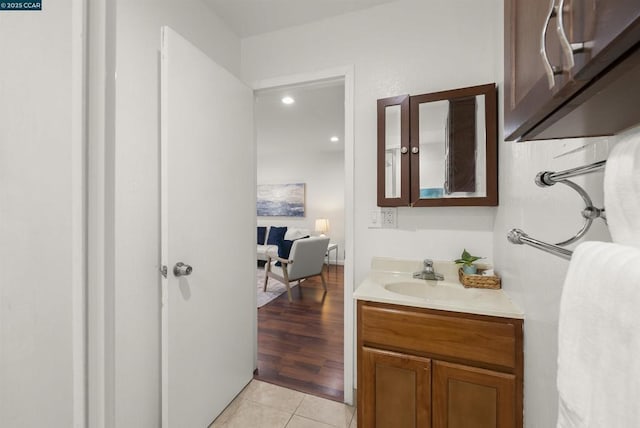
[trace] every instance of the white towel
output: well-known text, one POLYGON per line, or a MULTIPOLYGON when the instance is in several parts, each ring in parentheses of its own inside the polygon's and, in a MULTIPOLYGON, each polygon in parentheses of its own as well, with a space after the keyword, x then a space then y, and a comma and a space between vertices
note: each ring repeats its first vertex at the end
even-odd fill
POLYGON ((604 203, 607 217, 607 221, 613 242, 634 246, 640 248, 640 137, 637 133, 619 142, 613 149, 607 160, 604 179, 604 203))
POLYGON ((640 426, 640 249, 612 243, 586 242, 577 247, 572 257, 562 293, 559 324, 558 385, 560 403, 557 428, 627 428, 640 426))

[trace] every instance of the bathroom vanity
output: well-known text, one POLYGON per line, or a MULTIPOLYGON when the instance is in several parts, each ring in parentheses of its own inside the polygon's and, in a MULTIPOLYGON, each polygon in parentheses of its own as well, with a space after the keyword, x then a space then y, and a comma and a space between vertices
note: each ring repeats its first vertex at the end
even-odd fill
POLYGON ((445 271, 445 281, 425 281, 412 278, 411 269, 419 270, 419 263, 413 266, 404 261, 374 260, 372 272, 354 294, 357 301, 358 404, 358 427, 508 428, 523 427, 523 313, 499 290, 465 289, 451 279, 456 266, 436 265, 436 271, 445 271))

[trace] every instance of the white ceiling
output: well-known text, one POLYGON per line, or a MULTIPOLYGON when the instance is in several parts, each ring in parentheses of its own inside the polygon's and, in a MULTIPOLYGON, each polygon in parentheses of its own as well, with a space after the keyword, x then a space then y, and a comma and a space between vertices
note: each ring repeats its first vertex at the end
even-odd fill
POLYGON ((292 151, 319 152, 335 152, 344 150, 344 85, 342 81, 320 82, 299 86, 270 89, 257 92, 255 98, 255 119, 257 138, 257 147, 259 155, 278 153, 286 154, 292 151), (296 102, 286 106, 281 100, 285 96, 291 96, 296 102), (333 142, 329 140, 333 136, 338 136, 339 142, 333 142))
POLYGON ((242 38, 308 23, 351 12, 372 7, 380 4, 393 2, 397 0, 204 0, 222 20, 226 22, 237 35, 242 38))

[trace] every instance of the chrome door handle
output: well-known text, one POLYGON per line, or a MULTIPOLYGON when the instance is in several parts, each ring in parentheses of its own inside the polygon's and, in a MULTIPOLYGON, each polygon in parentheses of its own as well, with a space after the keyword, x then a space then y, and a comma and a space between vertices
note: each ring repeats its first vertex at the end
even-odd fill
POLYGON ((193 270, 193 269, 190 265, 182 263, 183 262, 178 262, 174 267, 173 272, 176 277, 187 276, 191 274, 193 270))

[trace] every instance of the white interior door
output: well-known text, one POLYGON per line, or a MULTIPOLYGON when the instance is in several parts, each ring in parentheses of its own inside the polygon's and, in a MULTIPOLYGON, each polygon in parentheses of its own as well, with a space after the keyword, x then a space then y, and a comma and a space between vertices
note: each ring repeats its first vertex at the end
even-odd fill
POLYGON ((164 26, 162 33, 161 87, 161 185, 162 263, 168 267, 167 278, 163 280, 162 332, 162 427, 206 427, 251 379, 254 367, 254 336, 256 312, 255 273, 251 268, 255 263, 255 177, 252 116, 254 96, 249 88, 174 31, 164 26), (194 268, 189 275, 177 277, 173 271, 179 261, 194 268))

